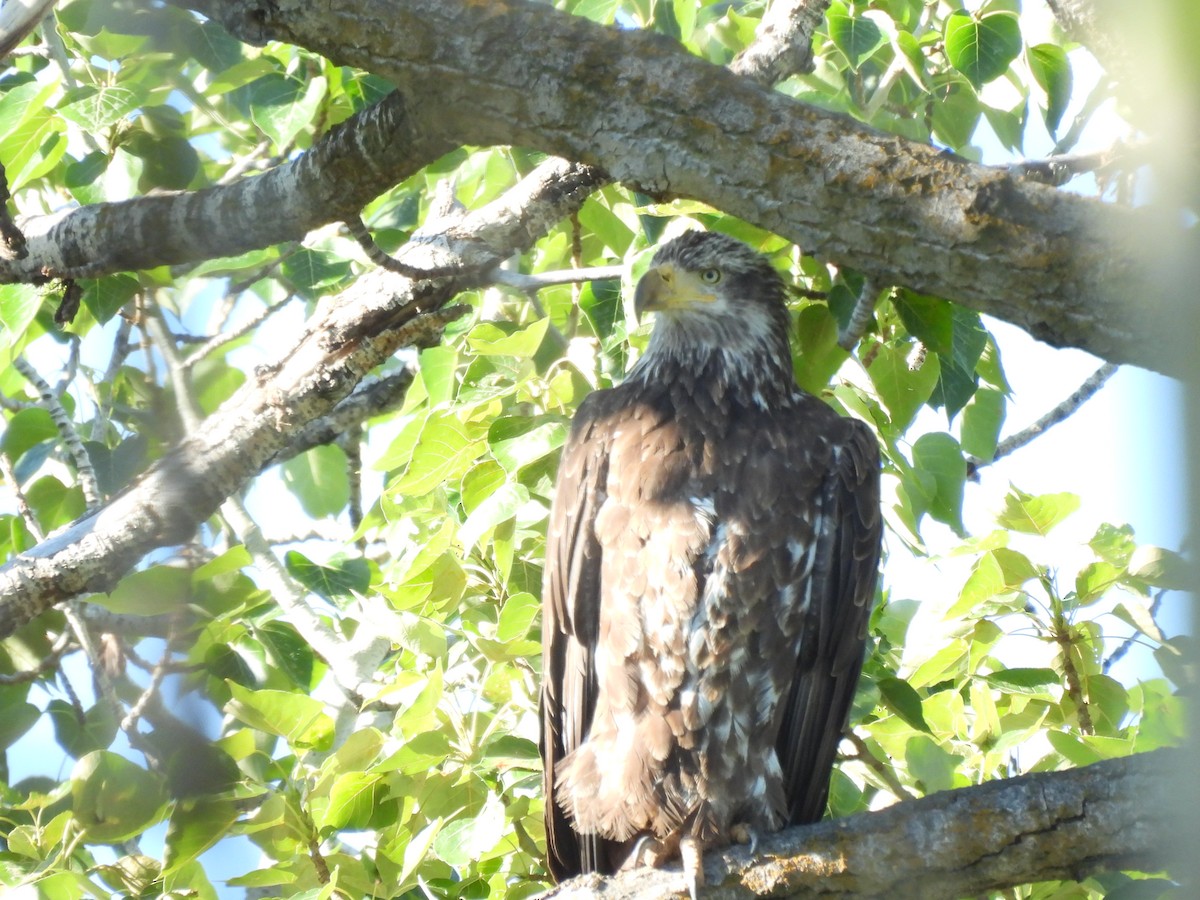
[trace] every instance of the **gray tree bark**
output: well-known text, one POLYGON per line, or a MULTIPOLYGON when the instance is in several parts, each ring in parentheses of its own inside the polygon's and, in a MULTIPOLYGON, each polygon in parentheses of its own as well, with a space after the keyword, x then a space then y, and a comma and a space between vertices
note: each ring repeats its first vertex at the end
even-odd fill
MULTIPOLYGON (((708 859, 705 870, 709 885, 700 891, 701 900, 748 900, 755 897, 835 898, 886 897, 896 900, 951 900, 1038 881, 1081 879, 1108 868, 1156 872, 1169 865, 1174 833, 1185 824, 1176 806, 1167 802, 1165 788, 1189 763, 1182 751, 1162 750, 1138 756, 1111 760, 1069 771, 1030 775, 937 794, 877 811, 785 831, 760 842, 753 855, 743 848, 708 859)), ((680 871, 637 869, 612 878, 589 876, 573 879, 542 895, 545 900, 647 900, 669 896, 685 888, 680 871)))

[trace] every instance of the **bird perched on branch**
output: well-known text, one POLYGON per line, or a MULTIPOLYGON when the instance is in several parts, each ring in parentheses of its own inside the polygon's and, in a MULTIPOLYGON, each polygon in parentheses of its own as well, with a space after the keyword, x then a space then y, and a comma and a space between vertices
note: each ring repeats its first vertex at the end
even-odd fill
POLYGON ((692 896, 703 881, 702 852, 823 816, 831 770, 863 661, 866 622, 875 590, 881 536, 878 445, 867 425, 840 416, 794 383, 783 282, 765 257, 719 233, 688 232, 661 247, 635 290, 635 312, 658 314, 648 348, 621 386, 593 393, 581 404, 562 455, 548 537, 543 603, 542 749, 549 867, 555 878, 681 858, 692 896))

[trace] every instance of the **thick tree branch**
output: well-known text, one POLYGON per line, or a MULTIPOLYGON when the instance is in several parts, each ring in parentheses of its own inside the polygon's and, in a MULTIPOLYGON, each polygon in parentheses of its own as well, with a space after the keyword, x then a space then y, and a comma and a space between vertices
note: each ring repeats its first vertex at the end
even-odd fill
POLYGON ((406 264, 425 265, 433 247, 440 258, 460 259, 464 275, 416 281, 381 270, 366 274, 345 292, 322 303, 295 346, 285 351, 273 367, 264 367, 196 431, 111 502, 9 561, 0 571, 0 639, 59 601, 82 593, 108 590, 150 550, 184 541, 230 496, 295 441, 305 425, 328 414, 365 376, 404 346, 425 346, 437 342, 448 319, 438 310, 460 291, 486 282, 486 272, 513 253, 527 249, 554 224, 574 211, 603 179, 594 169, 551 159, 491 205, 451 219, 441 233, 402 256, 406 264))
POLYGON ((405 97, 395 93, 335 127, 307 153, 266 173, 198 191, 155 195, 117 203, 104 203, 19 220, 26 241, 24 257, 0 259, 0 282, 36 282, 51 277, 94 276, 239 254, 255 248, 303 238, 310 230, 358 213, 363 205, 456 146, 433 134, 425 124, 418 124, 405 97))
MULTIPOLYGON (((887 897, 899 900, 948 900, 1037 881, 1084 878, 1096 872, 1125 869, 1155 872, 1171 866, 1172 835, 1181 827, 1177 806, 1167 802, 1167 786, 1189 763, 1182 750, 1163 750, 1068 771, 1035 774, 942 793, 875 812, 785 831, 760 842, 754 857, 742 848, 711 857, 705 871, 710 885, 699 892, 707 900, 741 900, 763 896, 813 898, 887 897)), ((671 896, 684 888, 681 872, 640 869, 607 879, 589 876, 567 882, 540 896, 547 898, 642 900, 671 896)))
POLYGON ((796 102, 694 57, 657 34, 605 28, 534 3, 479 4, 450 0, 351 0, 331 6, 293 1, 249 4, 228 0, 177 0, 217 19, 246 40, 286 40, 391 79, 410 98, 436 98, 436 117, 427 126, 454 143, 521 145, 594 164, 651 194, 691 196, 787 237, 818 257, 857 269, 879 281, 946 297, 1018 325, 1048 343, 1080 347, 1109 360, 1164 370, 1173 358, 1162 345, 1180 339, 1165 310, 1143 291, 1153 267, 1127 239, 1150 228, 1147 214, 1048 189, 796 102))

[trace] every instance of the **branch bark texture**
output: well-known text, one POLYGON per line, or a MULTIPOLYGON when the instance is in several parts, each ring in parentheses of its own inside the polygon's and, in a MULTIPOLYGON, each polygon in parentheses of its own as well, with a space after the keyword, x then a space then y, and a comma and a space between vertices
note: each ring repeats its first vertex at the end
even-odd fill
MULTIPOLYGON (((1173 834, 1184 824, 1174 818, 1175 805, 1167 803, 1166 787, 1189 762, 1183 751, 1162 750, 1138 756, 1111 760, 1071 771, 1035 774, 942 793, 875 812, 785 831, 759 842, 755 857, 742 848, 714 856, 705 869, 709 884, 699 895, 710 900, 744 900, 755 897, 827 898, 887 897, 899 900, 947 900, 1038 881, 1084 878, 1099 871, 1127 869, 1155 872, 1169 866, 1173 834)), ((683 890, 683 875, 677 871, 641 869, 608 879, 588 876, 567 882, 541 896, 549 900, 600 898, 607 900, 651 900, 683 890)))
POLYGON ((310 230, 357 214, 365 204, 456 146, 421 128, 417 128, 405 96, 396 93, 335 127, 305 155, 261 175, 197 191, 148 196, 118 203, 104 203, 21 219, 19 225, 26 239, 25 256, 0 260, 0 282, 35 282, 50 277, 96 276, 239 254, 249 250, 303 238, 310 230))
POLYGON ((355 65, 391 79, 414 105, 436 97, 431 118, 413 122, 452 143, 522 145, 593 164, 653 195, 693 197, 789 238, 817 257, 854 268, 885 283, 945 297, 1012 322, 1051 344, 1081 347, 1110 361, 1162 369, 1169 364, 1161 346, 1175 334, 1168 317, 1143 289, 1151 272, 1126 237, 1148 226, 1140 213, 1056 191, 796 102, 693 56, 660 35, 605 27, 528 2, 476 3, 448 0, 353 0, 329 6, 289 0, 251 5, 224 0, 181 0, 217 19, 246 40, 278 39, 306 46, 341 64, 355 65))

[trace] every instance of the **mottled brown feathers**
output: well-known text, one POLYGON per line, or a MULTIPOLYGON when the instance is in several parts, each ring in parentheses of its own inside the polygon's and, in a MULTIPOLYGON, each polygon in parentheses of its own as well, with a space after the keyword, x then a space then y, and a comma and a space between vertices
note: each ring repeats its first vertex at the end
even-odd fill
POLYGON ((878 450, 870 430, 799 390, 793 382, 782 284, 763 256, 719 234, 689 233, 659 249, 652 266, 658 315, 649 350, 620 387, 592 394, 581 404, 563 452, 549 528, 543 603, 542 743, 549 866, 557 879, 586 871, 614 872, 640 837, 648 835, 667 857, 690 840, 699 848, 729 843, 737 825, 762 833, 822 816, 830 771, 861 667, 867 614, 874 594, 879 549, 878 450))

